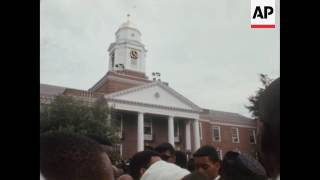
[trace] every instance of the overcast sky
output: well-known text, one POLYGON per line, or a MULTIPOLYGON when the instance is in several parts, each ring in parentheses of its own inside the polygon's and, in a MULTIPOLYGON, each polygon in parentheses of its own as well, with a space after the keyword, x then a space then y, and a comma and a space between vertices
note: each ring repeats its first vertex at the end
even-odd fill
MULTIPOLYGON (((108 70, 108 57, 107 48, 115 39, 115 32, 123 22, 127 20, 126 14, 131 13, 131 19, 142 33, 142 41, 148 51, 146 58, 146 74, 151 78, 151 72, 160 72, 162 80, 168 82, 171 87, 202 108, 234 112, 247 116, 251 116, 244 106, 248 104, 247 98, 251 95, 261 86, 258 74, 263 73, 267 74, 272 78, 280 77, 280 61, 279 54, 280 48, 278 14, 276 14, 276 29, 250 29, 250 0, 41 0, 40 8, 40 81, 43 83, 79 89, 90 89, 108 70)), ((276 5, 279 14, 278 1, 276 5)))

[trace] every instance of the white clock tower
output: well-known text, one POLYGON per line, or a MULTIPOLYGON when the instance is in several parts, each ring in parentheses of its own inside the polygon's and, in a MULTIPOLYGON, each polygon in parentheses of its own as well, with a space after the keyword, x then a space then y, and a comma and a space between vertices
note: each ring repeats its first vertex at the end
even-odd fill
POLYGON ((145 74, 145 57, 147 51, 144 46, 141 42, 141 33, 136 27, 129 19, 130 15, 129 14, 127 22, 123 23, 120 28, 115 32, 116 38, 115 42, 111 43, 108 49, 109 55, 109 71, 117 71, 121 70, 132 71, 145 74))

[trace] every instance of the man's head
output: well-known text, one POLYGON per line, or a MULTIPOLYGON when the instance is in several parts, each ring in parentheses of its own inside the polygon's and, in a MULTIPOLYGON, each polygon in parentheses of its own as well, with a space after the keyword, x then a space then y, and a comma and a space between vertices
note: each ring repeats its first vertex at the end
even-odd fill
POLYGON ((258 141, 261 161, 266 169, 269 176, 273 178, 280 174, 280 77, 271 83, 263 93, 260 99, 259 106, 259 119, 263 125, 260 128, 258 141))
POLYGON ((131 159, 130 162, 130 174, 132 177, 132 178, 136 180, 139 179, 150 166, 151 165, 155 162, 161 160, 160 155, 156 152, 147 150, 136 153, 131 159))
POLYGON ((198 171, 194 171, 196 172, 192 172, 192 173, 187 175, 180 180, 210 180, 210 179, 207 174, 202 173, 198 171))
POLYGON ((211 179, 214 178, 219 175, 220 167, 220 160, 217 152, 215 148, 211 146, 207 145, 202 147, 195 152, 193 156, 194 157, 195 169, 197 171, 199 171, 203 173, 206 173, 211 179))
POLYGON ((48 180, 85 180, 89 179, 94 180, 104 180, 108 179, 112 180, 114 179, 112 170, 112 166, 109 158, 98 143, 86 137, 81 136, 73 134, 61 133, 48 133, 40 135, 40 170, 43 176, 48 180))
POLYGON ((222 167, 221 176, 223 180, 266 180, 266 174, 264 169, 260 163, 256 160, 250 156, 245 154, 240 154, 237 152, 228 151, 225 155, 222 162, 222 167))
POLYGON ((146 146, 145 146, 144 150, 146 150, 155 151, 153 147, 148 145, 146 146))
POLYGON ((159 153, 162 160, 173 163, 175 163, 176 159, 175 154, 175 150, 173 146, 169 143, 163 143, 161 144, 155 148, 155 151, 159 153))

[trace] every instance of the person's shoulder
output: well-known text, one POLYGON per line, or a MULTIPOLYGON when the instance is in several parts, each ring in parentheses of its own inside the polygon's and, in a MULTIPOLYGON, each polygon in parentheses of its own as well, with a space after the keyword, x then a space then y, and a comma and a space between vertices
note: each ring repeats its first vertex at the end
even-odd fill
POLYGON ((169 163, 171 167, 170 166, 170 171, 171 171, 175 172, 178 176, 183 177, 186 175, 190 174, 190 171, 184 168, 182 168, 179 166, 175 164, 171 163, 169 163))

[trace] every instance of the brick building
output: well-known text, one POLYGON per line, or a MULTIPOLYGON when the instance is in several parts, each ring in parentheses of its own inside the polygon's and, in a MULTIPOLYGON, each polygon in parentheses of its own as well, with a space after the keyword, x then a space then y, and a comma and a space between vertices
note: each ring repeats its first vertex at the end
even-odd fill
POLYGON ((256 149, 256 121, 235 113, 204 109, 195 104, 179 93, 170 87, 168 83, 161 81, 154 76, 151 81, 145 74, 145 59, 147 51, 141 41, 141 33, 130 20, 122 24, 116 32, 116 41, 109 46, 109 68, 105 76, 104 76, 88 90, 81 90, 44 84, 40 84, 40 103, 44 104, 49 103, 53 97, 60 94, 77 97, 87 101, 92 102, 98 97, 103 96, 107 99, 109 106, 113 108, 114 115, 113 119, 120 122, 120 129, 121 143, 117 145, 120 154, 125 158, 131 157, 135 152, 143 150, 147 146, 155 146, 163 142, 169 142, 175 145, 176 149, 193 152, 202 145, 207 144, 213 145, 218 149, 221 156, 227 151, 232 150, 248 153, 255 155, 256 149))

